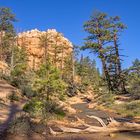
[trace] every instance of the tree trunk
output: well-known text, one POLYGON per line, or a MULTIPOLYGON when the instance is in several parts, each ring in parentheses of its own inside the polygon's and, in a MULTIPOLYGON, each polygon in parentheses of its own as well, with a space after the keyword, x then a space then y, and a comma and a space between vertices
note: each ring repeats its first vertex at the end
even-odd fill
POLYGON ((11 71, 15 70, 14 69, 14 50, 16 43, 14 37, 14 35, 11 40, 9 48, 10 46, 11 50, 11 61, 10 59, 11 62, 10 63, 11 71))
POLYGON ((74 53, 73 55, 74 51, 73 50, 72 55, 72 81, 74 84, 75 76, 75 68, 74 57, 74 53))
POLYGON ((35 63, 35 56, 33 54, 33 64, 32 68, 33 66, 33 70, 34 72, 36 68, 35 65, 36 61, 35 63))
POLYGON ((62 131, 63 132, 57 132, 53 131, 51 127, 49 127, 50 129, 50 133, 53 135, 59 135, 63 133, 79 133, 77 134, 86 133, 110 133, 131 131, 139 131, 140 129, 140 124, 135 123, 123 122, 118 122, 112 118, 109 118, 110 120, 109 124, 107 125, 104 123, 102 119, 96 116, 87 116, 87 117, 95 119, 101 124, 101 128, 100 126, 93 126, 88 124, 82 123, 80 124, 83 125, 87 128, 84 129, 74 128, 74 126, 78 126, 76 124, 72 127, 69 127, 63 126, 59 124, 58 128, 59 127, 62 131))
POLYGON ((124 78, 122 76, 122 72, 120 58, 118 46, 117 41, 117 34, 114 34, 114 45, 116 56, 117 57, 116 60, 116 72, 118 83, 118 90, 119 90, 124 93, 126 93, 125 85, 124 78))
POLYGON ((3 59, 3 55, 2 57, 3 51, 2 46, 3 48, 2 43, 3 37, 3 33, 4 32, 0 31, 0 58, 1 62, 3 59))
POLYGON ((113 91, 113 87, 112 86, 110 77, 106 63, 106 60, 104 54, 102 53, 103 47, 102 49, 102 44, 99 38, 98 42, 99 46, 99 55, 101 58, 102 65, 103 67, 103 71, 105 76, 105 80, 106 79, 109 91, 113 91))
POLYGON ((15 47, 11 46, 11 61, 10 68, 11 66, 11 71, 13 71, 14 67, 14 48, 15 47))
POLYGON ((60 67, 61 71, 61 80, 63 76, 63 72, 64 62, 64 47, 62 45, 61 54, 61 69, 60 67))

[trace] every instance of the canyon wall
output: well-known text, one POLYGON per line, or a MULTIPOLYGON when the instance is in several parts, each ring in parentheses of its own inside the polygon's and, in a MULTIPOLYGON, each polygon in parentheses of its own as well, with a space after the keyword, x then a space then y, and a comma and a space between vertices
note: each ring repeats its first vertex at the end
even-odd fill
POLYGON ((26 48, 28 56, 28 61, 30 68, 34 68, 34 69, 38 68, 39 64, 43 62, 44 60, 45 55, 48 55, 45 57, 48 57, 52 63, 58 67, 63 67, 65 59, 71 55, 73 47, 71 42, 60 33, 58 32, 54 29, 49 29, 46 31, 40 31, 36 29, 35 29, 33 30, 32 30, 24 32, 18 34, 17 38, 17 42, 18 46, 26 48))

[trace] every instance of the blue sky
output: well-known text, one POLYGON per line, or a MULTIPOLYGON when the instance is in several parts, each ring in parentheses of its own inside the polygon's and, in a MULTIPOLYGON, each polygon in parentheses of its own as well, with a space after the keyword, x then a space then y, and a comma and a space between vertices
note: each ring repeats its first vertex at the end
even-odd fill
MULTIPOLYGON (((71 41, 76 45, 82 45, 84 41, 82 40, 87 36, 83 29, 83 23, 88 20, 90 16, 94 10, 99 10, 107 13, 112 16, 119 15, 124 23, 128 26, 127 30, 122 34, 120 42, 121 48, 122 49, 121 53, 127 56, 124 59, 123 67, 127 67, 130 66, 132 61, 136 58, 140 58, 140 4, 140 0, 0 0, 0 6, 5 6, 11 8, 16 15, 18 22, 14 25, 17 29, 22 31, 36 28, 40 30, 45 30, 50 28, 54 28, 60 32, 61 32, 71 41)), ((97 67, 101 67, 101 62, 97 59, 97 67)), ((96 57, 84 51, 84 55, 88 55, 96 57)))

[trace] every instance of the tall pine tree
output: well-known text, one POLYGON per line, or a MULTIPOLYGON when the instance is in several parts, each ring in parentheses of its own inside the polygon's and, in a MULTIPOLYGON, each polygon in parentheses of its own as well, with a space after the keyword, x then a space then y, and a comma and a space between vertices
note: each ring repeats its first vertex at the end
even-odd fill
POLYGON ((120 18, 118 16, 114 17, 110 17, 106 14, 101 12, 94 12, 90 20, 85 23, 84 26, 85 31, 89 33, 89 35, 86 39, 85 46, 81 48, 85 49, 89 49, 93 52, 97 54, 97 55, 101 60, 103 68, 103 71, 109 90, 121 93, 125 93, 126 92, 125 87, 125 79, 122 71, 121 64, 121 60, 119 52, 119 46, 118 44, 120 32, 124 30, 122 29, 125 29, 125 25, 124 24, 120 22, 120 18))

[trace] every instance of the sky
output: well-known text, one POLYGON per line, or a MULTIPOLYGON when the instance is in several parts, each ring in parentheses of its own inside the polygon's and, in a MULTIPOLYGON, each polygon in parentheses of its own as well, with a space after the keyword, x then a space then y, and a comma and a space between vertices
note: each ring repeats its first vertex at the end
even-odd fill
MULTIPOLYGON (((18 20, 15 24, 15 28, 21 31, 24 31, 36 28, 40 30, 55 29, 58 31, 63 33, 65 37, 67 37, 73 44, 78 45, 83 45, 84 39, 87 35, 83 29, 83 25, 89 18, 92 15, 93 11, 98 10, 106 13, 111 16, 115 16, 117 15, 121 17, 122 22, 126 24, 127 28, 122 34, 120 38, 120 42, 121 54, 125 55, 123 63, 123 67, 126 68, 130 66, 132 62, 135 58, 140 58, 140 0, 0 0, 0 7, 10 7, 18 20)), ((96 59, 97 63, 97 67, 101 68, 101 64, 94 54, 89 54, 86 50, 85 52, 83 52, 84 56, 89 56, 96 59)))

